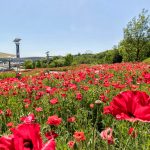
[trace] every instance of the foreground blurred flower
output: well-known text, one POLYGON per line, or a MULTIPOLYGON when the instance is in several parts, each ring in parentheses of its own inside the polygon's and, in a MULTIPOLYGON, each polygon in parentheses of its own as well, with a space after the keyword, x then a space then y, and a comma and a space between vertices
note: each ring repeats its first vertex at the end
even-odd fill
POLYGON ((73 136, 77 142, 78 142, 86 140, 84 133, 85 132, 82 132, 76 131, 73 136))
POLYGON ((57 126, 61 123, 62 119, 60 117, 59 119, 57 115, 53 115, 53 116, 48 117, 47 124, 57 126))
POLYGON ((18 150, 23 150, 28 148, 29 150, 32 149, 40 150, 42 146, 42 141, 40 133, 40 126, 37 124, 20 124, 16 129, 15 128, 13 132, 14 136, 14 141, 15 149, 18 150))
POLYGON ((11 132, 13 132, 13 135, 8 137, 1 137, 0 140, 0 150, 55 150, 56 145, 54 139, 49 140, 46 144, 43 144, 40 133, 40 128, 39 124, 21 124, 11 132))
POLYGON ((114 142, 113 136, 112 133, 113 132, 112 128, 107 128, 101 132, 100 135, 103 140, 107 140, 108 144, 113 144, 114 142))
POLYGON ((40 130, 40 125, 37 123, 33 123, 34 119, 35 121, 34 114, 28 114, 30 115, 21 118, 24 123, 23 124, 19 124, 17 127, 12 129, 11 131, 13 134, 7 137, 4 136, 0 138, 0 150, 55 150, 56 144, 53 137, 46 143, 44 144, 41 137, 40 130))
POLYGON ((0 150, 15 150, 13 140, 13 136, 12 135, 8 137, 4 136, 0 138, 0 150))
POLYGON ((127 91, 123 92, 114 97, 112 101, 109 106, 104 107, 104 114, 111 114, 117 118, 115 119, 122 120, 127 120, 133 122, 138 120, 141 121, 146 122, 150 122, 150 98, 145 92, 137 91, 127 91))

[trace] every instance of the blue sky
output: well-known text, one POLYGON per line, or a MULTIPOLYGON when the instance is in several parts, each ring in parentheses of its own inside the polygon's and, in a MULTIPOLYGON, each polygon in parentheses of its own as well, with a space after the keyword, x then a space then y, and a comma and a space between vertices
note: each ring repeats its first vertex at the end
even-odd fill
POLYGON ((45 56, 45 51, 50 51, 50 55, 65 55, 69 53, 75 54, 79 53, 83 53, 89 50, 94 53, 110 49, 120 41, 123 37, 123 29, 132 18, 140 13, 143 8, 149 10, 150 6, 150 0, 0 0, 0 52, 3 52, 15 54, 15 44, 12 42, 14 38, 18 37, 22 39, 20 47, 21 57, 26 56, 45 56))

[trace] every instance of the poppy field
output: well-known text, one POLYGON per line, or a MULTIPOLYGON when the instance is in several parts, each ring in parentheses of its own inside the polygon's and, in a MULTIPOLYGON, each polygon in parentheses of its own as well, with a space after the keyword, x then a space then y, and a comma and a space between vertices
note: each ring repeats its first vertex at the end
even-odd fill
POLYGON ((23 76, 16 78, 6 78, 0 80, 0 150, 71 150, 69 149, 78 150, 149 150, 150 148, 150 67, 148 64, 140 63, 122 63, 118 64, 107 64, 91 66, 84 66, 75 68, 72 70, 57 72, 40 71, 33 75, 23 76))

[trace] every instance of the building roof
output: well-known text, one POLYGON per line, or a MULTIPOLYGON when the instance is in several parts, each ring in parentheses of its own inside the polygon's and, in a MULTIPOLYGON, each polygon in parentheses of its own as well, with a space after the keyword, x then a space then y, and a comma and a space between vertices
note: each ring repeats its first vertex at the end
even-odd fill
POLYGON ((13 58, 17 56, 13 54, 11 54, 0 52, 0 58, 13 58))

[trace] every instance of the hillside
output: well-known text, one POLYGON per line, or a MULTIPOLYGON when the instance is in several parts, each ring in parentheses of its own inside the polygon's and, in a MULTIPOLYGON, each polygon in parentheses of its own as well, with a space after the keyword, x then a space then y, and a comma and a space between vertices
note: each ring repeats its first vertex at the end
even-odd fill
POLYGON ((16 56, 13 54, 4 53, 0 52, 0 58, 12 58, 16 56))

